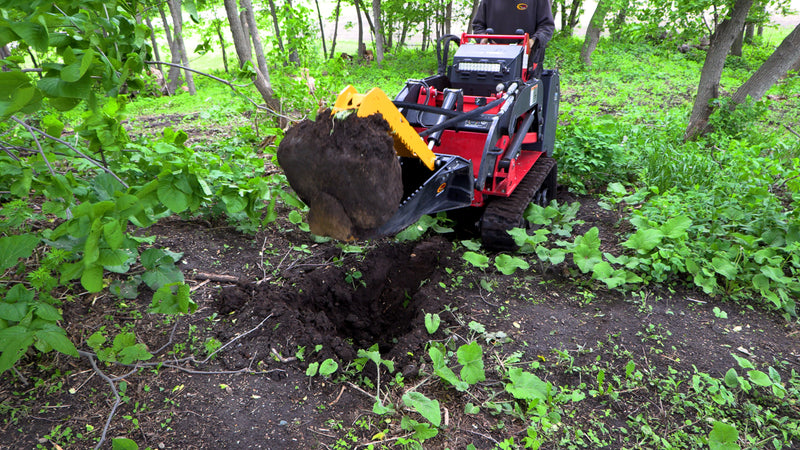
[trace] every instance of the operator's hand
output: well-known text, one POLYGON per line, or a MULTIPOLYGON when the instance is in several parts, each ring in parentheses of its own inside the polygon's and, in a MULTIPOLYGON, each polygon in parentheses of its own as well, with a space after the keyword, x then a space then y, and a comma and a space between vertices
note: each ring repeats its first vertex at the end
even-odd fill
POLYGON ((481 44, 488 44, 489 41, 488 38, 483 38, 481 39, 480 39, 478 43, 481 44))
POLYGON ((535 37, 529 37, 528 42, 528 53, 530 53, 535 44, 537 40, 535 37))

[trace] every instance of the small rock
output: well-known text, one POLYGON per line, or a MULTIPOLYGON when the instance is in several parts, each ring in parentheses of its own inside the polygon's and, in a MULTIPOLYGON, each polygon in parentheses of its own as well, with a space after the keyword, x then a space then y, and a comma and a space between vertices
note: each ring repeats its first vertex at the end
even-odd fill
POLYGON ((281 420, 278 425, 280 426, 284 426, 288 425, 288 422, 284 420, 281 420))

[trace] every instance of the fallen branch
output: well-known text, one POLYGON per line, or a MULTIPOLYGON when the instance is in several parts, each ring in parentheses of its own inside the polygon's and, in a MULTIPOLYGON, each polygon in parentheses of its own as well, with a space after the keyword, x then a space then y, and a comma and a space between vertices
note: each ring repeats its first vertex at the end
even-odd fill
POLYGON ((237 283, 241 280, 239 278, 231 275, 218 274, 201 272, 198 272, 193 275, 193 277, 198 280, 207 280, 217 282, 224 282, 237 283))
POLYGON ((800 138, 800 133, 797 132, 787 125, 784 124, 783 126, 790 132, 796 136, 796 137, 800 138))

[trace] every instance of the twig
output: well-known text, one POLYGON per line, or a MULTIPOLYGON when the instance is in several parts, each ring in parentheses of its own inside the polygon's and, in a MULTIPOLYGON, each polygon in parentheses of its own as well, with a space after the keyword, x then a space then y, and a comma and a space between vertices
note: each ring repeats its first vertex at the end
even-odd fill
POLYGON ((342 385, 342 387, 338 395, 335 400, 329 403, 328 406, 332 406, 337 403, 340 399, 346 387, 347 386, 342 385))
POLYGON ((171 63, 156 61, 144 61, 145 64, 154 65, 163 64, 169 66, 177 67, 181 69, 199 74, 211 78, 228 86, 235 92, 245 98, 250 103, 258 109, 266 111, 278 117, 280 117, 289 121, 293 121, 293 119, 287 116, 283 115, 272 109, 261 105, 256 102, 249 97, 238 90, 237 87, 245 87, 235 85, 228 81, 223 79, 182 65, 171 63))
POLYGON ((388 438, 380 440, 377 440, 361 444, 358 444, 355 448, 367 447, 372 446, 376 444, 379 444, 400 439, 404 439, 413 435, 413 433, 410 433, 405 435, 388 438))
POLYGON ((159 353, 172 344, 175 333, 178 325, 180 321, 180 318, 177 318, 172 330, 170 334, 168 342, 164 344, 164 345, 154 352, 152 353, 155 355, 159 353))
POLYGON ((351 387, 364 394, 373 399, 376 399, 376 397, 372 394, 362 389, 356 385, 351 382, 348 381, 347 384, 351 386, 351 387))
POLYGON ((800 133, 797 132, 787 125, 784 124, 783 126, 789 131, 797 137, 800 138, 800 133))
POLYGON ((109 414, 99 440, 95 448, 95 450, 99 449, 105 441, 108 430, 112 419, 115 414, 116 410, 121 402, 121 398, 117 390, 115 381, 109 377, 99 369, 94 358, 95 355, 92 353, 78 350, 79 355, 87 357, 96 373, 109 384, 115 397, 115 401, 109 414))
POLYGON ((464 431, 480 436, 493 442, 496 444, 499 444, 499 442, 490 436, 467 429, 462 429, 462 431, 464 431))
POLYGON ((198 272, 193 275, 194 279, 221 282, 226 282, 237 283, 241 280, 239 278, 231 275, 218 274, 201 272, 198 272))
POLYGON ((111 170, 104 166, 98 161, 80 151, 72 145, 65 141, 50 135, 43 131, 35 127, 26 124, 22 121, 12 116, 11 119, 16 122, 35 131, 44 137, 62 144, 66 146, 83 158, 100 168, 112 176, 127 189, 129 186, 111 170))
POLYGON ((13 370, 15 374, 23 384, 23 385, 28 387, 29 383, 26 377, 20 372, 18 370, 16 367, 12 365, 12 370, 13 370))

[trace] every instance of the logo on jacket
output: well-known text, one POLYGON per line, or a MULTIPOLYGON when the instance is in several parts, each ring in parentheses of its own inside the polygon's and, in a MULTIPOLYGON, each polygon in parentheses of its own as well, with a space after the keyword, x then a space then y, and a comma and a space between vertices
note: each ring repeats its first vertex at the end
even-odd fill
POLYGON ((529 6, 525 3, 518 3, 516 6, 517 9, 521 11, 523 11, 527 9, 528 7, 529 6))

